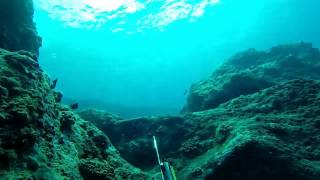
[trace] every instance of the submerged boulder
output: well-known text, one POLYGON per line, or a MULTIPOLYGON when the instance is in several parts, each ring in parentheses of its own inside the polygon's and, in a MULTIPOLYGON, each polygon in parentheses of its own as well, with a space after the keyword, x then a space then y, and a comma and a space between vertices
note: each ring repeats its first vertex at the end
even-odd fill
POLYGON ((320 53, 318 49, 312 47, 312 45, 307 43, 299 43, 297 44, 276 46, 267 51, 258 51, 254 49, 250 49, 244 52, 235 55, 214 72, 208 80, 202 81, 192 86, 185 106, 182 112, 193 112, 206 110, 214 108, 228 101, 241 95, 248 95, 280 83, 298 78, 313 79, 320 80, 320 53))
POLYGON ((108 137, 91 123, 84 120, 74 113, 70 107, 59 104, 56 100, 56 94, 51 87, 49 78, 39 67, 39 65, 32 53, 20 52, 12 52, 0 49, 0 162, 0 177, 6 179, 91 179, 99 177, 101 179, 147 179, 148 176, 125 161, 111 143, 108 137))

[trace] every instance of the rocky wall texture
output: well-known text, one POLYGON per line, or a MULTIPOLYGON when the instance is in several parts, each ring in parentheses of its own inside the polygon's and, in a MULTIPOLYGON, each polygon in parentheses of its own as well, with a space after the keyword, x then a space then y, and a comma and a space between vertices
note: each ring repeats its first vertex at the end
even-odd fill
POLYGON ((89 110, 79 113, 83 118, 91 121, 100 129, 110 136, 111 142, 113 142, 125 159, 139 167, 157 176, 158 167, 156 163, 156 155, 152 146, 152 135, 158 136, 161 155, 171 162, 176 170, 178 179, 251 180, 281 180, 285 179, 302 180, 317 180, 320 176, 320 168, 319 164, 320 158, 320 81, 306 80, 301 79, 282 83, 253 94, 236 98, 213 109, 189 114, 181 117, 157 117, 128 120, 110 119, 105 118, 108 114, 101 111, 89 110))
POLYGON ((54 90, 55 85, 41 69, 38 62, 38 54, 42 39, 38 36, 33 19, 33 7, 32 0, 0 0, 0 175, 1 179, 97 179, 148 179, 148 175, 131 165, 123 159, 111 143, 108 137, 91 123, 82 119, 67 106, 60 104, 62 94, 54 90))
POLYGON ((299 44, 282 45, 274 47, 267 51, 259 51, 252 49, 237 54, 230 59, 214 72, 208 79, 195 84, 191 87, 186 106, 184 108, 182 112, 193 112, 205 110, 217 107, 217 106, 239 96, 251 94, 280 83, 297 78, 314 79, 320 80, 320 53, 318 49, 312 47, 312 44, 304 43, 297 43, 299 44))
POLYGON ((142 172, 125 161, 111 143, 108 137, 91 123, 82 119, 71 110, 70 107, 64 106, 59 103, 59 94, 52 89, 52 85, 47 75, 43 73, 39 66, 35 55, 26 51, 11 52, 6 50, 0 49, 0 160, 0 177, 6 179, 146 179, 147 175, 142 172))
POLYGON ((33 21, 33 14, 34 12, 32 0, 0 0, 0 48, 12 51, 26 50, 35 53, 37 56, 39 52, 39 48, 41 45, 41 39, 38 35, 36 29, 35 24, 33 21))
POLYGON ((208 80, 195 84, 191 89, 187 104, 181 116, 160 116, 131 119, 125 119, 99 110, 88 110, 76 114, 70 107, 60 104, 62 94, 54 90, 55 85, 41 69, 37 59, 41 40, 38 36, 32 19, 33 9, 32 0, 0 0, 0 54, 0 179, 97 179, 116 180, 127 179, 134 180, 161 179, 151 136, 157 136, 161 155, 173 164, 176 170, 178 179, 251 180, 281 180, 285 179, 298 180, 318 180, 320 176, 320 82, 320 55, 319 50, 306 43, 278 46, 266 51, 249 50, 236 55, 219 68, 208 80))
POLYGON ((123 119, 102 111, 90 110, 80 112, 80 116, 94 124, 109 136, 111 141, 126 160, 138 167, 153 174, 155 178, 159 177, 155 151, 152 142, 152 135, 158 136, 160 154, 174 165, 176 169, 178 179, 251 180, 281 180, 285 179, 304 180, 317 180, 320 175, 320 145, 320 81, 320 55, 319 50, 306 43, 299 43, 290 45, 283 45, 272 48, 268 51, 257 51, 252 49, 238 54, 224 64, 207 80, 193 86, 184 113, 180 116, 171 116, 149 117, 133 119, 123 119))

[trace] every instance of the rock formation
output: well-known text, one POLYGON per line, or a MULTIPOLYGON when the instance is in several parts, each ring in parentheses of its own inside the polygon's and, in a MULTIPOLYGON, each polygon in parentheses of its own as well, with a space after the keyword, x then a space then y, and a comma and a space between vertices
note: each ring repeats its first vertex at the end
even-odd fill
POLYGON ((0 0, 0 122, 0 179, 148 179, 148 176, 125 161, 111 143, 108 137, 91 123, 84 120, 74 113, 70 108, 59 103, 62 94, 54 91, 49 77, 39 67, 37 55, 41 40, 37 35, 32 19, 33 9, 31 0, 0 0))
POLYGON ((209 79, 193 86, 184 114, 179 117, 169 116, 142 118, 127 120, 109 114, 102 111, 90 110, 81 112, 80 116, 90 121, 109 136, 111 141, 125 159, 136 166, 152 173, 157 172, 156 157, 152 144, 152 136, 156 135, 159 139, 160 151, 175 167, 179 179, 193 179, 238 180, 275 179, 316 180, 320 176, 320 172, 318 163, 320 159, 320 127, 320 81, 320 57, 319 50, 306 43, 298 44, 277 46, 266 52, 259 52, 251 50, 238 54, 219 68, 209 79))
POLYGON ((267 180, 271 179, 278 180, 286 179, 303 180, 316 180, 320 175, 320 171, 318 163, 320 159, 320 82, 311 80, 293 80, 288 82, 282 83, 253 94, 236 98, 213 109, 189 114, 182 117, 159 117, 124 120, 113 118, 109 115, 100 111, 85 111, 81 113, 82 117, 91 121, 99 128, 109 135, 111 140, 127 160, 139 167, 148 170, 153 167, 157 168, 154 150, 152 148, 152 135, 159 136, 160 151, 173 165, 178 173, 178 179, 213 179, 217 180, 234 179, 257 180, 255 179, 267 180))
POLYGON ((210 78, 193 85, 190 91, 187 103, 182 112, 193 112, 205 110, 217 107, 217 106, 241 95, 246 95, 254 93, 279 83, 298 78, 315 79, 320 79, 320 53, 318 49, 312 47, 312 45, 307 43, 299 43, 297 44, 276 46, 267 51, 259 51, 252 49, 237 54, 230 59, 213 73, 210 78))
POLYGON ((113 146, 107 136, 92 124, 78 117, 71 109, 56 102, 55 92, 50 88, 50 81, 47 75, 42 72, 33 54, 25 51, 11 52, 0 49, 0 62, 1 66, 0 73, 0 122, 1 126, 0 131, 0 176, 9 179, 26 179, 30 178, 37 179, 61 179, 65 178, 76 179, 118 179, 125 178, 143 179, 147 177, 138 169, 130 165, 124 160, 120 156, 118 152, 113 146))
POLYGON ((41 39, 38 35, 33 20, 33 13, 34 13, 32 0, 0 0, 0 48, 2 48, 11 51, 15 51, 24 50, 32 52, 38 55, 39 51, 39 47, 41 46, 41 39))
POLYGON ((152 142, 153 134, 158 137, 161 155, 169 160, 176 169, 178 179, 251 180, 281 180, 285 179, 300 180, 318 180, 320 176, 320 81, 320 54, 318 49, 313 48, 311 44, 301 43, 293 45, 277 46, 266 52, 251 50, 238 54, 229 60, 208 79, 193 86, 182 116, 168 116, 125 119, 99 110, 87 110, 76 114, 70 107, 60 104, 62 93, 54 90, 55 85, 41 69, 37 60, 41 40, 37 34, 32 20, 33 9, 31 0, 0 0, 0 178, 6 179, 121 179, 142 180, 160 177, 152 142))

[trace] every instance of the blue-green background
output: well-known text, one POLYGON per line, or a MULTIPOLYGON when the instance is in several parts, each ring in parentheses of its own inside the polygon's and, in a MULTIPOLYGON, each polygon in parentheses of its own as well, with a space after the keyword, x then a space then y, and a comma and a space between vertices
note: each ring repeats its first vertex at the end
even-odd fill
MULTIPOLYGON (((275 45, 304 41, 313 43, 315 47, 320 47, 320 37, 319 12, 320 0, 222 0, 219 4, 207 8, 203 16, 193 22, 186 19, 173 22, 162 30, 155 28, 146 28, 142 32, 130 34, 123 32, 113 33, 108 27, 114 24, 107 24, 100 29, 75 28, 69 27, 57 19, 50 18, 47 12, 36 8, 35 19, 39 33, 43 38, 43 46, 40 52, 40 62, 44 70, 53 78, 59 78, 58 88, 62 91, 67 102, 80 102, 80 107, 99 107, 126 117, 157 114, 178 113, 186 100, 186 91, 191 84, 205 78, 220 64, 234 53, 249 48, 265 49, 275 45)), ((152 8, 147 11, 155 11, 157 7, 152 8)), ((134 27, 128 25, 127 30, 134 27)), ((135 18, 139 19, 139 12, 135 18)))

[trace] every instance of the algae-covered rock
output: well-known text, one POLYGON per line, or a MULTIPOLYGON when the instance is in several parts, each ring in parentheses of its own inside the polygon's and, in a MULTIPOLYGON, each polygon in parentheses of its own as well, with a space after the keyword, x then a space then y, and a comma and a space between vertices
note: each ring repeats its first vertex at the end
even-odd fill
POLYGON ((56 93, 51 87, 49 78, 39 67, 36 57, 30 53, 12 52, 0 49, 0 90, 1 88, 0 100, 0 176, 6 179, 90 179, 101 176, 101 179, 147 179, 148 176, 122 159, 119 153, 113 146, 107 136, 92 124, 82 119, 71 110, 70 107, 59 104, 56 100, 56 93), (101 171, 107 171, 107 174, 101 175, 101 171))
POLYGON ((120 163, 127 164, 124 162, 122 162, 115 158, 113 162, 109 162, 113 160, 108 159, 110 160, 108 162, 104 162, 100 160, 91 159, 87 160, 88 159, 81 159, 79 168, 82 175, 85 179, 104 179, 111 180, 115 179, 118 180, 142 180, 147 179, 149 178, 136 169, 132 169, 132 167, 124 165, 120 163), (111 164, 114 163, 116 164, 111 164))
POLYGON ((41 39, 38 35, 35 26, 33 22, 33 12, 34 14, 33 4, 32 0, 0 0, 0 48, 3 48, 12 51, 25 50, 30 51, 36 54, 40 53, 39 52, 39 48, 41 45, 41 39))
POLYGON ((156 117, 127 120, 113 117, 109 114, 99 111, 89 110, 79 113, 84 118, 91 121, 104 131, 119 150, 123 157, 137 166, 149 170, 155 174, 157 170, 155 154, 152 145, 152 135, 158 136, 161 155, 172 163, 176 170, 178 179, 190 179, 240 180, 255 180, 259 179, 266 180, 272 179, 277 180, 289 179, 300 180, 317 180, 320 175, 319 161, 320 157, 320 130, 319 126, 320 118, 320 82, 311 80, 291 80, 253 94, 236 98, 213 109, 205 111, 192 113, 179 117, 156 117), (144 153, 144 157, 138 155, 144 153))
POLYGON ((302 43, 275 47, 266 52, 251 50, 237 54, 214 73, 209 80, 203 81, 192 87, 184 112, 190 112, 181 116, 165 116, 131 119, 127 120, 101 111, 91 110, 80 112, 80 116, 74 113, 70 107, 59 104, 63 94, 54 90, 57 81, 51 82, 48 76, 40 69, 38 61, 38 50, 41 45, 41 39, 37 34, 32 18, 33 14, 32 0, 0 0, 0 49, 0 68, 0 179, 50 179, 54 180, 67 179, 128 179, 133 180, 160 179, 160 175, 152 140, 152 136, 157 136, 161 156, 168 160, 175 168, 178 179, 251 180, 281 180, 285 179, 300 180, 318 180, 320 176, 320 84, 319 80, 320 74, 320 54, 318 49, 313 48, 311 44, 302 43), (146 173, 128 163, 127 161, 149 172, 146 173))
POLYGON ((37 57, 41 43, 41 39, 37 34, 33 20, 33 7, 32 0, 0 0, 0 175, 1 179, 46 179, 50 180, 71 179, 93 179, 97 177, 101 179, 149 179, 147 175, 125 161, 111 143, 108 137, 91 123, 82 119, 69 108, 58 103, 62 100, 62 93, 53 90, 54 88, 48 76, 40 69, 37 57))
POLYGON ((203 131, 210 132, 205 140, 210 139, 214 141, 206 152, 187 162, 187 165, 183 167, 179 174, 182 178, 191 179, 283 179, 316 179, 320 176, 320 171, 318 163, 320 157, 319 151, 320 131, 313 126, 320 118, 320 109, 318 105, 320 101, 320 83, 312 80, 293 80, 267 89, 260 92, 247 96, 242 96, 226 103, 214 109, 191 114, 185 117, 188 121, 192 120, 197 124, 203 125, 203 128, 197 132, 194 132, 194 136, 203 131))
POLYGON ((230 59, 214 72, 208 80, 205 80, 193 85, 190 90, 186 106, 184 107, 183 112, 195 112, 214 108, 228 101, 241 95, 246 95, 251 94, 280 83, 298 78, 315 79, 320 79, 320 53, 318 49, 312 47, 312 45, 307 43, 299 43, 297 44, 276 46, 267 51, 259 51, 252 49, 237 54, 230 59))
POLYGON ((157 164, 156 156, 152 140, 153 136, 156 136, 161 143, 159 147, 160 152, 164 154, 169 154, 172 152, 176 152, 180 146, 188 129, 186 129, 187 125, 184 125, 184 120, 182 117, 164 116, 145 118, 140 118, 125 120, 119 117, 100 110, 85 110, 79 113, 81 117, 91 122, 108 135, 111 141, 119 151, 122 157, 123 157, 132 164, 143 169, 149 169, 153 167, 157 164))

